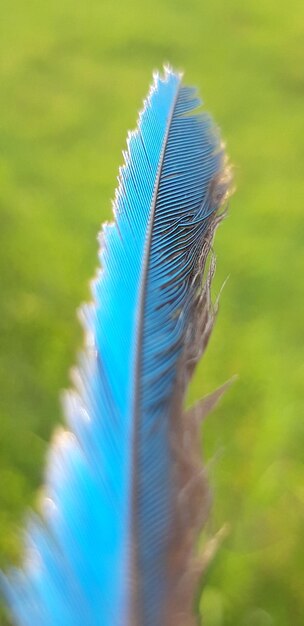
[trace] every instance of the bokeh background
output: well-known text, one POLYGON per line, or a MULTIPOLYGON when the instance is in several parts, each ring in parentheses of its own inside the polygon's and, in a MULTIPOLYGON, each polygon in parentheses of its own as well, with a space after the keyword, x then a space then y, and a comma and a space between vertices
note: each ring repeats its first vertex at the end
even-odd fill
MULTIPOLYGON (((69 385, 69 371, 83 338, 74 311, 89 295, 88 283, 97 265, 96 235, 102 221, 111 217, 111 204, 127 129, 132 128, 154 70, 167 61, 186 72, 186 81, 198 85, 209 109, 222 129, 234 167, 237 192, 230 203, 229 216, 215 238, 218 261, 216 288, 230 275, 221 299, 221 309, 211 344, 190 390, 191 402, 237 373, 239 378, 203 428, 202 440, 215 502, 207 533, 210 537, 226 522, 231 530, 207 572, 200 608, 206 626, 299 626, 304 623, 303 544, 304 517, 303 328, 304 266, 303 243, 303 179, 304 9, 301 0, 163 0, 145 1, 79 0, 1 0, 0 212, 0 566, 19 561, 21 546, 19 530, 29 505, 33 505, 43 474, 44 456, 53 428, 62 419, 59 399, 60 390, 69 385)), ((10 624, 3 612, 1 624, 10 624)))

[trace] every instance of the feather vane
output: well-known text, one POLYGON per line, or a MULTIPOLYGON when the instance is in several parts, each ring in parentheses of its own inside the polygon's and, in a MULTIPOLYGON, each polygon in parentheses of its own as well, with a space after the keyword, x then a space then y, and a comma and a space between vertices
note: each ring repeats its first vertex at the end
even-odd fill
POLYGON ((47 467, 41 519, 32 515, 26 531, 26 556, 23 566, 3 578, 2 584, 16 624, 24 626, 177 626, 195 623, 192 607, 196 578, 194 540, 204 517, 204 505, 208 499, 198 445, 198 422, 183 410, 183 400, 189 379, 210 335, 215 313, 210 300, 210 283, 215 269, 212 261, 206 278, 202 280, 214 232, 221 218, 219 212, 228 194, 230 177, 222 144, 211 118, 197 110, 200 102, 195 89, 182 86, 182 76, 166 68, 163 76, 156 75, 138 122, 137 130, 129 134, 114 204, 115 223, 104 225, 100 239, 100 270, 92 286, 93 303, 82 308, 82 318, 86 333, 86 345, 74 377, 74 390, 65 395, 66 430, 60 431, 51 447, 47 467))

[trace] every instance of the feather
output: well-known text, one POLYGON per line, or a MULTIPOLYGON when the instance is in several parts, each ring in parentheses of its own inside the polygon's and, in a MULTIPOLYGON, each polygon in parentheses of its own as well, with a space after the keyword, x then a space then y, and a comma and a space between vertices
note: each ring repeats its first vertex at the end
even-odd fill
POLYGON ((206 272, 206 264, 215 230, 222 217, 220 210, 229 192, 230 174, 222 144, 211 117, 197 110, 200 103, 196 90, 183 85, 181 75, 166 67, 162 76, 156 74, 135 131, 129 134, 114 203, 114 223, 104 225, 100 239, 100 270, 92 285, 93 303, 81 309, 86 341, 79 365, 73 375, 74 389, 65 395, 64 408, 67 427, 58 432, 50 448, 40 517, 31 516, 26 532, 24 565, 1 580, 16 626, 184 626, 195 623, 193 601, 197 577, 195 562, 195 541, 207 513, 209 498, 200 456, 198 431, 199 421, 182 408, 189 380, 210 336, 215 314, 210 298, 210 287, 215 268, 214 258, 206 272))

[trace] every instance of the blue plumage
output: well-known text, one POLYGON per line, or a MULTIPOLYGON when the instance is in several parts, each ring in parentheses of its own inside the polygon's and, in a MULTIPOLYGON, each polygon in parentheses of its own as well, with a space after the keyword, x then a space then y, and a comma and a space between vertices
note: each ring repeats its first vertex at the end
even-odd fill
POLYGON ((197 528, 200 517, 196 486, 201 484, 198 456, 187 454, 192 431, 182 411, 183 397, 189 377, 210 333, 213 317, 209 296, 210 279, 202 284, 202 275, 214 230, 219 220, 217 213, 226 195, 229 177, 218 135, 209 117, 195 110, 200 102, 194 89, 182 86, 180 75, 166 69, 162 78, 156 75, 135 132, 129 134, 114 204, 115 223, 105 225, 102 232, 100 254, 101 269, 93 284, 93 304, 83 308, 82 315, 86 332, 86 346, 74 378, 75 389, 65 396, 65 412, 68 430, 59 432, 50 451, 42 508, 42 521, 32 517, 27 530, 27 551, 23 569, 12 572, 2 581, 16 626, 163 626, 191 623, 191 601, 188 607, 182 581, 193 555, 193 542, 188 542, 189 528, 197 528), (194 513, 187 518, 181 508, 181 493, 190 486, 186 508, 194 513))

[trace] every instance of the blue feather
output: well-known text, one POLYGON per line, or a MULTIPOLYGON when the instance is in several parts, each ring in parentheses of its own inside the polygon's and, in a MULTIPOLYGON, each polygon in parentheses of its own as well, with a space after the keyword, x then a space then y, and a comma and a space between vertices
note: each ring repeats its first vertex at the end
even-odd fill
POLYGON ((229 175, 219 137, 210 118, 196 109, 200 103, 195 89, 183 86, 180 75, 166 68, 163 77, 156 75, 138 122, 136 131, 129 134, 114 204, 115 223, 103 226, 100 250, 101 268, 93 284, 93 304, 83 307, 82 316, 86 332, 86 346, 74 376, 74 389, 65 396, 66 431, 60 431, 51 447, 46 473, 41 519, 31 518, 26 534, 26 555, 22 569, 10 572, 2 583, 16 626, 163 626, 191 623, 192 585, 183 582, 194 556, 194 537, 202 520, 201 505, 205 495, 196 489, 204 487, 200 466, 196 428, 182 410, 183 398, 190 375, 209 337, 214 315, 210 302, 210 283, 214 268, 212 262, 208 277, 201 282, 214 231, 220 219, 218 212, 227 194, 229 175))

